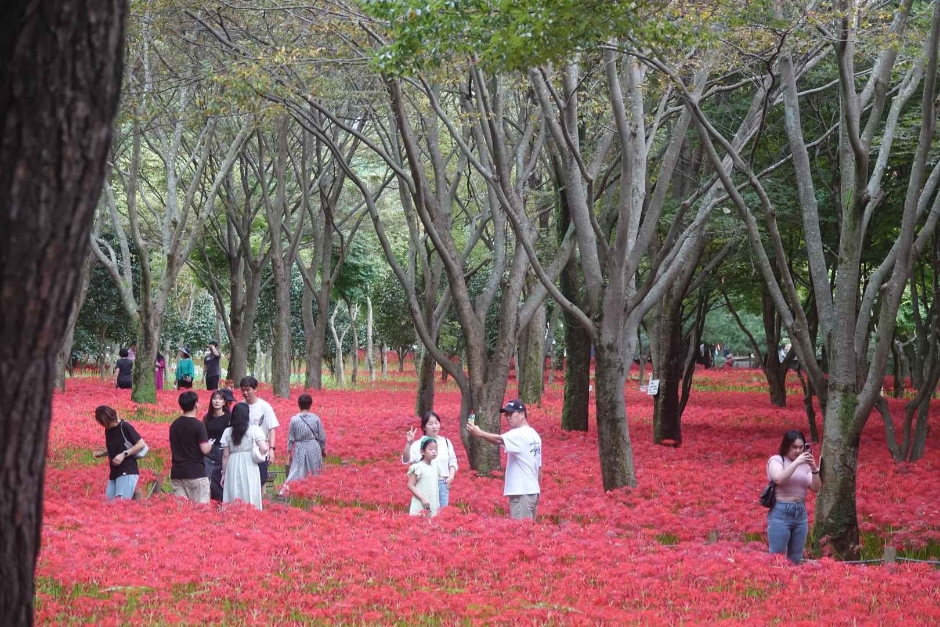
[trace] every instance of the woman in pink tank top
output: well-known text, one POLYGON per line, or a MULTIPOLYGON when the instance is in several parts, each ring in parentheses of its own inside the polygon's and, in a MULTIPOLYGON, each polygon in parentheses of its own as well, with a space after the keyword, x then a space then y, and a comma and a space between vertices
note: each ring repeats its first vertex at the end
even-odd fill
POLYGON ((806 491, 818 492, 821 487, 819 469, 801 431, 791 430, 784 435, 777 455, 770 458, 767 463, 767 477, 776 483, 776 502, 768 516, 768 534, 769 552, 785 554, 791 561, 797 564, 801 562, 808 531, 808 519, 805 505, 806 491))

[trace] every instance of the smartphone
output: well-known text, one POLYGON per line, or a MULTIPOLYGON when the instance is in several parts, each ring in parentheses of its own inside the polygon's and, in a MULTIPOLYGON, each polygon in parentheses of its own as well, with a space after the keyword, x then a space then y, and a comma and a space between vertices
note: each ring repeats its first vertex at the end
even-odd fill
POLYGON ((807 453, 811 454, 812 452, 812 443, 806 443, 804 446, 804 452, 807 453))
POLYGON ((475 427, 475 422, 476 418, 475 413, 471 412, 471 413, 468 418, 468 425, 474 425, 475 427))

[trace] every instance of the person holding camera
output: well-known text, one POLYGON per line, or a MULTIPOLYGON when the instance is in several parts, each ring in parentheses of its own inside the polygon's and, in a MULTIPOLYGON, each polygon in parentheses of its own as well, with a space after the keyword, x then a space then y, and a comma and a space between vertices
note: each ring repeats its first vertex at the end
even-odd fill
POLYGON ((805 503, 807 491, 817 493, 821 488, 820 471, 812 455, 811 446, 801 431, 791 430, 786 433, 782 439, 778 454, 770 458, 767 463, 767 478, 775 484, 776 500, 768 515, 767 533, 770 553, 786 554, 790 561, 797 564, 801 562, 808 532, 808 518, 805 503))
POLYGON ((206 354, 204 358, 204 373, 206 386, 206 390, 213 391, 218 389, 221 376, 220 360, 221 356, 218 346, 218 342, 214 340, 208 344, 206 354))
POLYGON ((542 442, 538 433, 528 424, 526 406, 519 400, 511 400, 500 411, 508 418, 509 430, 501 434, 490 433, 482 430, 474 423, 468 422, 467 429, 468 433, 496 445, 501 445, 507 453, 504 494, 509 500, 510 515, 514 519, 535 519, 537 507, 540 497, 540 482, 542 471, 542 442))

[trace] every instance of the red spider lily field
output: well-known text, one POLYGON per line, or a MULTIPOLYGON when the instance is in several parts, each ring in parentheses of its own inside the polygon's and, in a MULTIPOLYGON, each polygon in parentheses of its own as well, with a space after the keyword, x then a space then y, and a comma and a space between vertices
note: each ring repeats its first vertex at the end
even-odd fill
MULTIPOLYGON (((594 423, 587 434, 561 431, 562 384, 549 385, 541 406, 529 409, 529 422, 543 438, 544 470, 538 522, 510 521, 500 475, 481 478, 468 469, 455 424, 460 396, 451 384, 440 384, 436 400, 444 434, 454 441, 461 467, 451 491, 452 505, 431 521, 409 517, 405 469, 398 459, 407 429, 415 424, 413 371, 353 390, 315 392, 313 410, 322 417, 328 438, 325 474, 293 484, 290 503, 266 502, 263 513, 246 506, 195 506, 162 492, 139 502, 106 502, 107 462, 92 459, 91 451, 102 446, 104 435, 92 416, 95 405, 110 404, 135 425, 152 449, 141 465, 141 486, 169 469, 168 425, 177 412, 175 391, 158 392, 158 405, 139 408, 110 383, 91 378, 69 379, 67 393, 55 395, 46 476, 43 545, 37 572, 37 620, 44 624, 268 625, 313 624, 387 625, 517 624, 940 625, 940 569, 925 563, 862 566, 845 564, 826 557, 796 566, 766 552, 766 512, 756 501, 764 482, 764 465, 787 428, 808 429, 795 379, 787 409, 772 408, 759 371, 701 371, 683 421, 684 444, 677 449, 652 445, 651 400, 630 380, 625 391, 639 487, 607 494, 602 491, 594 423)), ((900 555, 937 558, 940 539, 940 439, 934 429, 925 458, 915 464, 894 464, 886 450, 882 420, 874 414, 865 432, 860 457, 858 500, 865 556, 879 557, 885 544, 897 547, 900 555)), ((272 402, 280 420, 279 453, 285 449, 287 423, 296 410, 297 389, 290 400, 276 399, 263 386, 259 394, 272 402)), ((904 400, 890 400, 893 415, 901 417, 904 400)), ((200 390, 201 409, 208 405, 208 392, 200 390)))

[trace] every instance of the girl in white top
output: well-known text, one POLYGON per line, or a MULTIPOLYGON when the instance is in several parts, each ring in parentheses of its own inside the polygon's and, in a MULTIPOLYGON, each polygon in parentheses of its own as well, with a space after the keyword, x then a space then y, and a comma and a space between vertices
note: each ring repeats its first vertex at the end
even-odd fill
MULTIPOLYGON (((448 438, 440 435, 440 418, 433 410, 425 413, 421 416, 421 424, 424 436, 432 439, 436 442, 438 451, 434 463, 439 470, 440 478, 438 486, 438 498, 440 507, 446 507, 449 503, 449 489, 454 480, 458 466, 454 446, 448 438)), ((422 458, 420 447, 422 439, 415 441, 416 429, 412 428, 406 434, 406 442, 401 457, 402 464, 413 464, 419 462, 422 458)))
POLYGON ((437 442, 429 437, 423 437, 419 444, 422 457, 420 462, 413 464, 408 471, 408 488, 412 495, 409 514, 413 516, 425 515, 429 517, 436 515, 439 509, 438 488, 438 480, 440 476, 438 467, 434 462, 438 452, 437 442))

